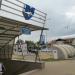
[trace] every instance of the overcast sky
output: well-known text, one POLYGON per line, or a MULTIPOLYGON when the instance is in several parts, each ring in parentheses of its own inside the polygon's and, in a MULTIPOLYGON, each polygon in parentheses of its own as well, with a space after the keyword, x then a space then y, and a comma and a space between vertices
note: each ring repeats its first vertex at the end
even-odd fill
MULTIPOLYGON (((46 25, 45 26, 49 28, 49 31, 45 32, 45 35, 47 35, 47 39, 50 40, 50 38, 54 37, 63 36, 75 34, 75 0, 25 0, 25 4, 26 3, 35 7, 36 8, 41 10, 47 13, 47 16, 48 20, 46 21, 46 25)), ((36 32, 33 32, 31 36, 23 36, 26 38, 34 40, 34 39, 38 40, 39 38, 40 33, 39 31, 37 35, 36 32), (30 38, 31 37, 33 38, 30 38)))
MULTIPOLYGON (((38 9, 46 13, 47 13, 47 20, 45 26, 45 27, 49 28, 49 31, 43 33, 47 36, 47 38, 46 36, 47 40, 49 40, 54 37, 63 36, 75 34, 75 0, 21 0, 23 1, 27 4, 28 4, 36 8, 37 9, 38 9)), ((22 35, 20 38, 24 39, 25 41, 25 39, 32 40, 36 41, 39 40, 40 34, 42 32, 39 31, 35 31, 37 32, 32 32, 32 34, 30 35, 22 35)))

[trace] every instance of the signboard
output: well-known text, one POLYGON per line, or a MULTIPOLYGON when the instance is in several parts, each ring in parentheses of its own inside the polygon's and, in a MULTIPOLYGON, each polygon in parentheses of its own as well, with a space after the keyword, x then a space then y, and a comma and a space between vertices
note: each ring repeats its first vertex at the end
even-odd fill
POLYGON ((31 19, 34 14, 35 8, 32 7, 26 4, 24 4, 23 13, 23 17, 24 15, 25 20, 27 20, 31 19))
POLYGON ((43 45, 45 44, 45 35, 41 35, 40 40, 40 44, 43 45))
POLYGON ((22 27, 20 31, 22 34, 26 34, 30 35, 31 34, 31 30, 27 27, 22 27))

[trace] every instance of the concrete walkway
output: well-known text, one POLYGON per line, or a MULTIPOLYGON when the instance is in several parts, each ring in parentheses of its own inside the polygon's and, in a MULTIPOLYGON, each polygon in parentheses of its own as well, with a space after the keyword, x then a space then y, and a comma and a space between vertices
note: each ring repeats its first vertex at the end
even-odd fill
MULTIPOLYGON (((30 73, 31 74, 28 73, 28 75, 71 75, 75 75, 75 60, 63 60, 65 61, 60 61, 46 62, 45 64, 45 68, 44 69, 35 71, 30 73)), ((27 74, 21 74, 23 75, 27 75, 27 74)))

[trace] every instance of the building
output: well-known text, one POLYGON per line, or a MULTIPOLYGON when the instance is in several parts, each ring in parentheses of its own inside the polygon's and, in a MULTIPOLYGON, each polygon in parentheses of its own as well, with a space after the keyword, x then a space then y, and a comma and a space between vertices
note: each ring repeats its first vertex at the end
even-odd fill
POLYGON ((66 59, 73 58, 75 55, 75 48, 72 46, 65 44, 55 44, 51 46, 50 49, 51 50, 53 55, 53 59, 66 59))

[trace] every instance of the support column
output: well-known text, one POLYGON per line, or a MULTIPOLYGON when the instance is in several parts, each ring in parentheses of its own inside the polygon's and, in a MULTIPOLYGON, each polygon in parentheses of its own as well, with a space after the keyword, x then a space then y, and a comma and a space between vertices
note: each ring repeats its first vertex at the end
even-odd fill
POLYGON ((12 59, 12 56, 15 44, 15 39, 14 37, 12 47, 11 57, 12 59))

